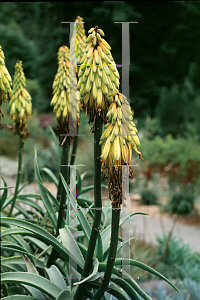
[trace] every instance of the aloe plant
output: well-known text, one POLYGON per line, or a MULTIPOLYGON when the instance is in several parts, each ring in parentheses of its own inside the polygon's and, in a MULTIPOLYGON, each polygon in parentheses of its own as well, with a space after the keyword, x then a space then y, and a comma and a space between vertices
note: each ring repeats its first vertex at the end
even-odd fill
MULTIPOLYGON (((137 150, 140 144, 137 134, 137 130, 132 120, 132 114, 126 98, 118 91, 119 85, 119 75, 112 57, 109 44, 102 37, 105 33, 96 26, 89 30, 90 34, 86 40, 86 52, 79 51, 84 63, 79 70, 79 82, 77 87, 80 91, 81 100, 89 116, 89 122, 93 123, 92 131, 94 132, 94 164, 95 173, 93 186, 82 187, 84 175, 77 170, 77 184, 73 189, 69 184, 67 170, 61 169, 59 181, 48 168, 43 169, 56 185, 59 197, 55 197, 44 185, 37 159, 37 151, 35 151, 34 164, 35 177, 40 194, 22 193, 23 187, 17 191, 13 197, 7 197, 8 188, 4 180, 3 193, 1 199, 1 244, 2 286, 1 295, 3 299, 28 299, 54 299, 58 300, 67 299, 108 299, 108 295, 113 296, 118 299, 152 299, 138 285, 136 281, 120 267, 127 264, 147 271, 166 281, 179 292, 179 291, 170 281, 157 271, 141 262, 131 259, 116 258, 117 251, 129 241, 119 237, 119 227, 132 217, 142 213, 133 213, 120 219, 122 200, 122 165, 127 165, 128 175, 132 179, 132 172, 129 167, 133 149, 142 159, 142 152, 137 150), (102 172, 108 179, 109 197, 111 201, 112 219, 111 224, 106 226, 106 214, 102 211, 101 182, 102 172), (7 208, 10 203, 18 210, 12 217, 8 216, 7 208), (83 195, 94 188, 94 202, 83 195), (76 213, 76 217, 69 224, 70 206, 76 213), (19 203, 27 204, 36 211, 23 209, 19 203), (35 202, 35 198, 42 202, 42 206, 35 202), (106 129, 102 135, 103 122, 106 129), (123 103, 126 109, 121 110, 123 103), (66 217, 63 213, 65 205, 66 217), (25 219, 19 218, 20 213, 25 219), (84 66, 87 61, 88 67, 84 66), (77 199, 72 195, 76 194, 77 199), (101 153, 101 143, 103 148, 101 153)), ((68 105, 60 105, 61 100, 67 98, 68 81, 63 70, 68 69, 67 57, 59 57, 59 71, 54 83, 54 95, 52 101, 55 106, 59 134, 63 130, 68 134, 68 105)), ((68 152, 70 140, 68 135, 66 143, 59 135, 59 141, 62 146, 62 161, 67 164, 69 160, 68 152)), ((77 108, 75 115, 80 116, 77 108)), ((83 32, 82 24, 79 29, 83 32)), ((78 21, 82 20, 79 16, 78 21)))
MULTIPOLYGON (((24 220, 15 218, 1 217, 2 230, 1 235, 2 242, 1 247, 2 258, 1 259, 2 270, 5 275, 2 278, 2 283, 4 287, 3 297, 9 296, 10 291, 8 282, 17 287, 16 288, 15 296, 18 292, 18 284, 25 286, 22 291, 27 295, 41 299, 51 294, 51 299, 63 299, 57 297, 65 296, 74 299, 74 295, 77 289, 77 285, 70 281, 68 270, 69 262, 69 257, 71 264, 76 268, 80 280, 82 274, 86 257, 87 249, 84 245, 83 240, 90 241, 91 229, 87 216, 89 215, 90 209, 81 211, 79 204, 77 210, 78 224, 76 232, 73 221, 71 226, 66 225, 59 231, 59 235, 56 239, 49 231, 50 228, 42 227, 40 221, 33 223, 31 218, 24 220), (58 257, 50 268, 46 268, 46 263, 51 252, 52 247, 58 253, 58 257), (60 290, 59 281, 65 282, 66 287, 60 290), (47 270, 51 270, 51 276, 46 274, 47 270), (15 277, 19 278, 14 283, 15 277), (58 282, 52 280, 57 278, 58 282), (69 240, 72 245, 69 247, 69 240), (78 254, 74 258, 74 253, 78 254), (50 284, 46 283, 49 279, 50 284), (75 237, 77 235, 77 244, 75 237), (25 261, 23 257, 27 257, 25 261), (43 277, 46 281, 42 281, 43 277), (61 275, 56 275, 60 272, 61 275)), ((108 255, 111 247, 109 240, 112 228, 109 224, 99 234, 95 248, 96 257, 93 258, 91 273, 81 282, 85 284, 85 292, 92 297, 95 291, 99 288, 106 269, 108 255)), ((143 295, 144 299, 148 299, 132 278, 124 272, 121 274, 118 269, 121 264, 121 259, 115 259, 114 266, 112 270, 111 280, 112 284, 106 292, 120 299, 126 299, 125 295, 118 287, 125 289, 129 296, 143 295)), ((48 215, 51 216, 51 205, 53 208, 54 212, 58 211, 59 205, 56 198, 47 190, 39 179, 40 174, 37 163, 37 156, 35 156, 35 170, 38 182, 40 186, 41 199, 48 215)), ((173 286, 166 278, 156 271, 142 263, 134 260, 123 260, 123 264, 129 264, 143 269, 165 280, 173 286)), ((80 204, 83 205, 84 193, 93 188, 89 187, 82 188, 82 179, 79 175, 77 203, 81 199, 80 204)), ((38 195, 26 194, 19 194, 19 199, 24 201, 32 197, 40 198, 38 195)), ((139 213, 134 213, 120 220, 119 227, 125 222, 139 213)), ((67 184, 62 175, 61 176, 62 182, 66 191, 69 196, 69 189, 67 184)), ((5 198, 7 188, 5 183, 2 197, 5 198)), ((71 204, 76 208, 76 200, 71 197, 71 204)), ((6 203, 10 203, 5 201, 2 212, 6 209, 6 203)), ((40 212, 41 208, 34 206, 40 212)), ((91 207, 95 204, 88 202, 91 207)), ((54 222, 55 215, 52 219, 52 225, 54 222)), ((117 247, 117 250, 121 247, 120 243, 117 247)), ((127 242, 123 240, 123 246, 127 242)), ((54 233, 57 227, 54 226, 54 233)))

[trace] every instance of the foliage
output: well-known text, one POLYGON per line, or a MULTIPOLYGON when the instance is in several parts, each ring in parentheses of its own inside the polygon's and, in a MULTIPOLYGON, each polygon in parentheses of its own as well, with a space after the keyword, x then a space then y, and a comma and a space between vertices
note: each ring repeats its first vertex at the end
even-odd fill
MULTIPOLYGON (((189 278, 198 286, 200 281, 200 275, 199 271, 200 265, 200 259, 199 254, 195 253, 191 247, 185 243, 181 242, 180 238, 173 235, 169 241, 168 247, 166 247, 168 236, 162 235, 157 237, 157 245, 150 245, 141 240, 137 241, 137 239, 131 241, 131 256, 134 255, 134 259, 142 261, 146 264, 152 265, 167 277, 175 280, 179 282, 186 280, 189 278)), ((152 280, 156 280, 155 276, 151 274, 150 276, 145 272, 143 270, 131 269, 131 277, 139 279, 139 282, 148 282, 152 280)), ((174 295, 175 299, 178 298, 178 295, 174 295)))
POLYGON ((176 85, 173 85, 170 90, 165 87, 162 88, 161 91, 160 99, 157 108, 157 117, 159 117, 161 131, 163 135, 170 134, 174 137, 176 137, 180 135, 184 132, 185 132, 186 126, 186 102, 188 101, 186 93, 185 93, 179 89, 181 88, 176 85))
POLYGON ((165 273, 166 276, 170 278, 179 279, 183 280, 187 277, 197 282, 200 282, 200 275, 199 271, 200 265, 200 258, 198 254, 194 253, 191 247, 187 244, 182 243, 178 237, 172 236, 166 246, 168 237, 165 235, 157 236, 157 240, 158 244, 156 248, 156 253, 155 253, 157 264, 157 269, 161 272, 165 273))
MULTIPOLYGON (((34 167, 33 162, 34 152, 34 148, 38 150, 38 157, 39 163, 41 167, 46 167, 50 168, 53 173, 58 177, 59 169, 59 147, 56 146, 55 141, 52 137, 51 131, 47 127, 46 125, 52 124, 52 119, 53 119, 51 115, 37 117, 35 112, 31 119, 28 119, 29 137, 26 142, 23 148, 24 157, 23 161, 22 176, 22 182, 25 178, 30 182, 34 182, 34 167)), ((16 158, 17 154, 18 141, 18 137, 13 135, 12 131, 8 129, 5 125, 0 131, 0 156, 6 156, 10 158, 16 158)), ((11 123, 9 115, 6 112, 4 115, 4 121, 9 127, 11 123)), ((44 175, 44 179, 48 180, 48 176, 44 175)))
POLYGON ((170 135, 168 135, 164 138, 157 136, 150 140, 143 138, 142 143, 142 150, 143 154, 147 161, 147 165, 143 173, 146 179, 150 180, 153 176, 153 174, 158 173, 162 176, 168 177, 170 184, 172 188, 178 184, 176 183, 181 183, 184 188, 187 184, 194 185, 198 180, 200 173, 200 147, 198 142, 195 142, 193 138, 191 137, 187 139, 179 138, 175 139, 170 135))
MULTIPOLYGON (((199 284, 189 278, 185 278, 181 284, 180 283, 180 287, 181 295, 177 295, 172 292, 170 294, 162 287, 158 286, 156 291, 155 292, 156 296, 155 300, 174 300, 172 299, 181 300, 200 300, 200 291, 199 284)), ((149 296, 152 297, 152 294, 150 290, 145 290, 146 294, 147 292, 149 296)))
POLYGON ((189 76, 184 78, 184 83, 181 85, 174 84, 171 88, 162 87, 158 104, 156 108, 156 120, 159 120, 158 125, 156 129, 156 133, 162 136, 167 136, 165 135, 170 134, 175 138, 180 136, 186 138, 191 136, 194 136, 196 140, 199 140, 199 90, 195 90, 194 86, 189 76))
POLYGON ((141 203, 145 205, 154 205, 158 204, 158 198, 155 192, 156 191, 154 191, 151 189, 145 189, 141 191, 141 203))
POLYGON ((150 118, 149 115, 146 119, 146 121, 142 124, 144 124, 144 128, 145 132, 144 132, 146 139, 147 137, 150 141, 151 140, 157 135, 161 135, 161 130, 159 124, 159 118, 150 118))
POLYGON ((194 118, 195 120, 195 124, 196 132, 198 135, 199 140, 200 138, 200 120, 199 116, 200 112, 200 96, 198 95, 195 99, 195 104, 194 111, 195 109, 194 114, 195 118, 194 118))
POLYGON ((6 58, 6 65, 9 70, 12 78, 14 74, 14 67, 17 60, 23 61, 23 68, 25 73, 28 78, 32 79, 36 75, 36 71, 37 65, 33 62, 37 61, 34 59, 37 58, 37 49, 34 41, 30 39, 24 34, 23 30, 19 24, 15 20, 11 20, 9 24, 0 24, 1 40, 3 49, 5 46, 6 58))
POLYGON ((193 212, 194 208, 194 204, 195 198, 193 193, 191 192, 179 191, 181 192, 176 192, 173 194, 165 207, 165 208, 169 213, 186 214, 193 212))
POLYGON ((107 37, 113 50, 113 56, 116 63, 121 63, 121 48, 118 43, 121 38, 122 25, 112 21, 138 21, 138 24, 130 24, 130 57, 131 61, 130 68, 130 99, 137 117, 155 116, 155 112, 159 99, 161 88, 165 86, 169 88, 175 84, 182 85, 185 77, 189 77, 194 86, 195 90, 199 89, 199 74, 200 70, 198 49, 199 45, 199 34, 198 30, 200 10, 198 2, 167 2, 163 3, 117 1, 107 1, 95 2, 92 6, 90 1, 81 2, 69 1, 67 2, 53 2, 45 3, 39 2, 31 3, 15 2, 9 3, 3 2, 1 6, 0 18, 1 22, 0 29, 2 44, 7 59, 6 64, 10 73, 13 74, 13 70, 16 60, 22 60, 26 77, 30 79, 38 79, 40 87, 44 93, 42 99, 33 98, 33 106, 36 102, 40 112, 50 111, 49 101, 52 95, 52 85, 57 66, 56 54, 59 47, 68 43, 69 24, 61 24, 61 21, 74 21, 78 14, 84 17, 86 31, 93 26, 97 25, 104 30, 106 25, 107 37), (156 24, 151 20, 157 20, 156 24))
MULTIPOLYGON (((46 167, 50 169, 58 179, 59 175, 59 166, 58 162, 60 161, 60 157, 59 156, 53 149, 49 148, 45 149, 43 149, 39 151, 38 152, 38 159, 40 167, 42 168, 46 167)), ((24 160, 24 164, 22 174, 23 181, 25 178, 30 182, 34 182, 35 177, 34 172, 34 166, 33 162, 34 152, 33 149, 30 153, 25 156, 24 160)), ((43 178, 47 181, 50 179, 44 174, 43 178)))
MULTIPOLYGON (((92 189, 93 187, 82 188, 82 184, 83 176, 78 176, 77 189, 77 200, 78 208, 77 212, 78 220, 76 237, 78 242, 76 243, 73 229, 73 220, 69 227, 67 219, 63 221, 65 225, 60 231, 60 236, 56 239, 54 235, 56 227, 57 213, 59 205, 57 201, 53 196, 43 185, 37 161, 37 157, 35 154, 34 164, 35 174, 40 192, 40 195, 32 194, 22 194, 20 189, 17 194, 17 201, 15 207, 18 211, 13 217, 22 214, 27 219, 11 218, 4 217, 1 219, 2 229, 2 241, 1 245, 2 261, 2 282, 3 288, 2 293, 3 297, 10 295, 15 295, 19 293, 18 286, 21 286, 20 294, 28 295, 30 294, 38 299, 46 298, 46 294, 52 299, 61 299, 61 294, 72 298, 76 288, 74 288, 68 276, 68 260, 70 257, 71 263, 76 262, 78 272, 76 282, 80 277, 82 270, 86 251, 84 240, 89 241, 89 238, 91 229, 87 218, 87 214, 93 217, 89 208, 81 212, 80 207, 87 204, 94 205, 91 201, 83 199, 82 195, 92 189), (51 246, 58 252, 59 256, 54 265, 49 268, 45 267, 45 261, 47 260, 51 246), (34 214, 30 211, 24 211, 19 202, 28 204, 36 210, 34 214), (43 202, 44 209, 34 201, 34 198, 43 202), (40 222, 46 217, 46 227, 40 222), (71 242, 72 246, 68 247, 68 243, 69 237, 71 242), (12 290, 7 283, 12 283, 12 290), (23 289, 24 283, 26 288, 23 289), (78 255, 74 256, 75 252, 78 255)), ((103 227, 98 240, 98 244, 96 250, 97 257, 93 259, 93 269, 91 275, 86 278, 88 293, 91 287, 98 286, 99 280, 106 265, 106 261, 110 246, 108 236, 111 230, 111 224, 106 227, 103 227)), ((7 215, 6 209, 8 204, 12 201, 12 197, 7 197, 7 187, 5 182, 2 197, 2 217, 7 215)), ((164 279, 162 275, 147 266, 136 261, 130 260, 130 263, 159 276, 164 279)), ((108 292, 123 298, 123 293, 116 287, 108 292)), ((129 279, 130 288, 126 291, 130 296, 132 288, 136 288, 134 281, 129 279)), ((74 210, 76 206, 76 201, 71 197, 70 202, 74 210)), ((63 183, 67 192, 69 202, 69 189, 64 180, 63 183)), ((115 267, 113 271, 116 276, 121 276, 115 267)), ((129 216, 121 220, 120 226, 129 218, 129 216)), ((53 173, 48 175, 54 180, 53 173)), ((68 213, 69 215, 69 206, 67 201, 68 213)), ((130 217, 136 215, 133 212, 130 217)), ((115 276, 112 279, 115 283, 115 276)), ((142 290, 138 290, 141 295, 142 290)), ((59 182, 55 181, 56 185, 59 182)))

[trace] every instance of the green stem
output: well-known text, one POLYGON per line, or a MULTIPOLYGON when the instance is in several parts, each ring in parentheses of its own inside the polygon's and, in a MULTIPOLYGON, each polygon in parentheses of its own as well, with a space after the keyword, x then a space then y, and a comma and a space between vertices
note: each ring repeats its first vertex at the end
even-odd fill
POLYGON ((100 287, 92 299, 93 300, 99 300, 103 296, 105 291, 107 290, 111 277, 115 260, 118 242, 119 225, 120 217, 120 209, 115 209, 113 206, 112 211, 112 220, 111 237, 111 241, 109 254, 107 262, 107 264, 104 276, 102 283, 100 287))
MULTIPOLYGON (((73 145, 71 157, 70 165, 74 165, 76 154, 77 147, 78 143, 78 135, 76 135, 75 135, 73 139, 73 145)), ((78 125, 77 127, 77 134, 78 134, 78 125)))
MULTIPOLYGON (((63 219, 64 215, 66 200, 66 191, 63 185, 61 187, 61 199, 59 209, 58 220, 56 232, 56 238, 59 234, 59 230, 62 226, 63 219)), ((66 140, 63 145, 63 150, 62 155, 61 164, 68 165, 69 147, 69 138, 66 138, 66 140)), ((66 182, 68 182, 69 178, 69 166, 62 166, 61 168, 61 172, 66 182)))
POLYGON ((18 155, 18 170, 16 184, 15 190, 12 203, 11 206, 8 216, 9 217, 11 217, 16 200, 18 192, 19 185, 21 177, 22 158, 22 143, 21 136, 19 133, 19 144, 18 148, 19 146, 18 155))
MULTIPOLYGON (((59 229, 63 227, 62 226, 64 216, 66 201, 66 191, 63 185, 61 185, 60 192, 61 193, 60 198, 60 203, 58 215, 58 219, 56 231, 56 238, 59 234, 59 229)), ((66 141, 64 142, 62 150, 61 165, 68 165, 69 143, 69 138, 66 138, 66 141)), ((69 166, 61 166, 61 172, 66 182, 68 182, 69 178, 69 166)), ((55 249, 52 249, 52 251, 48 259, 47 263, 47 267, 50 267, 55 259, 56 257, 56 253, 55 249)))
MULTIPOLYGON (((70 165, 74 165, 76 154, 77 147, 78 143, 78 136, 74 136, 73 143, 72 155, 71 156, 70 165)), ((57 195, 57 199, 59 203, 61 200, 61 193, 62 183, 61 178, 60 176, 59 181, 57 195)), ((68 179, 67 184, 69 184, 69 176, 68 179)), ((61 168, 61 172, 63 175, 62 170, 62 166, 61 168)), ((78 132, 78 126, 77 128, 77 134, 78 132)), ((64 163, 63 161, 62 164, 64 163)))
MULTIPOLYGON (((83 270, 82 274, 82 278, 84 278, 88 276, 90 272, 92 265, 94 252, 97 239, 99 232, 101 220, 102 199, 101 198, 101 163, 100 159, 101 153, 101 145, 99 145, 101 134, 102 136, 102 120, 98 115, 95 123, 94 140, 94 192, 95 208, 99 208, 95 210, 94 216, 94 220, 93 224, 89 243, 87 253, 83 270)), ((79 285, 74 296, 74 300, 80 300, 84 296, 85 288, 85 283, 79 285)))
MULTIPOLYGON (((62 147, 61 164, 61 165, 66 164, 68 164, 68 160, 69 146, 69 138, 67 137, 65 142, 62 147), (68 147, 68 150, 65 148, 68 147)), ((57 194, 57 198, 58 202, 61 202, 62 188, 63 185, 62 184, 61 175, 59 178, 58 190, 57 194)), ((65 179, 65 180, 67 183, 66 179, 67 181, 67 175, 65 174, 69 174, 68 173, 67 169, 69 169, 69 167, 65 167, 61 166, 60 169, 61 174, 62 174, 65 179)), ((68 177, 69 179, 69 176, 68 177)))

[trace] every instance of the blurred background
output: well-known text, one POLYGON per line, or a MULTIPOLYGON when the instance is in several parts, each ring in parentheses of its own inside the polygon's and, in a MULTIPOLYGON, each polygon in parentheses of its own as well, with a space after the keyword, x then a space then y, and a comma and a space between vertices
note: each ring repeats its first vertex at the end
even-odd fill
MULTIPOLYGON (((21 60, 27 81, 27 89, 32 98, 33 111, 32 118, 27 120, 29 137, 25 142, 23 150, 23 159, 22 182, 29 181, 28 188, 36 188, 34 172, 34 149, 37 149, 39 168, 48 167, 58 176, 60 168, 59 159, 59 147, 51 133, 49 125, 56 131, 56 119, 50 104, 52 97, 52 85, 58 68, 57 53, 60 46, 65 45, 69 47, 69 24, 62 24, 61 21, 74 21, 78 15, 84 19, 86 35, 91 27, 98 25, 105 33, 105 39, 111 46, 111 52, 116 63, 120 65, 122 49, 121 41, 122 25, 113 21, 138 21, 138 24, 130 24, 130 104, 134 114, 134 121, 138 130, 141 144, 140 149, 146 162, 144 162, 133 152, 132 163, 139 167, 133 167, 134 177, 130 184, 131 211, 142 211, 150 214, 149 221, 137 219, 137 229, 153 241, 154 230, 163 236, 157 238, 156 248, 142 240, 132 243, 131 249, 134 253, 134 258, 153 266, 167 277, 179 280, 193 280, 191 298, 185 297, 176 299, 199 299, 200 259, 188 246, 183 246, 182 241, 187 242, 199 252, 200 198, 199 194, 200 184, 200 18, 200 1, 110 1, 86 2, 66 1, 64 2, 1 2, 0 17, 0 44, 5 55, 5 64, 12 78, 17 60, 21 60), (169 239, 177 219, 188 226, 178 228, 182 242, 173 237, 169 239), (199 296, 194 298, 194 293, 199 296)), ((5 179, 8 185, 15 185, 17 170, 18 138, 8 128, 14 124, 9 115, 9 106, 4 103, 2 109, 4 116, 0 130, 0 173, 5 179)), ((80 122, 79 133, 86 135, 79 138, 75 164, 86 164, 78 169, 82 173, 87 171, 83 182, 84 186, 92 184, 94 176, 93 153, 93 135, 90 131, 92 124, 88 124, 88 118, 82 110, 80 122)), ((135 272, 132 276, 143 281, 151 279, 145 274, 135 272)), ((49 178, 43 175, 44 181, 48 184, 49 178)), ((165 295, 155 299, 168 299, 165 295)), ((55 193, 55 186, 51 191, 55 193)), ((107 195, 103 189, 103 196, 107 195)))
MULTIPOLYGON (((136 193, 140 193, 144 190, 156 190, 158 196, 167 196, 171 193, 180 191, 194 194, 198 202, 198 197, 200 178, 200 70, 200 2, 180 1, 122 1, 70 2, 2 2, 0 13, 0 43, 5 55, 5 64, 13 79, 15 65, 17 60, 22 60, 25 75, 27 80, 27 89, 32 97, 33 114, 28 123, 29 138, 25 141, 24 152, 23 180, 34 181, 33 162, 34 148, 38 149, 39 165, 49 167, 58 175, 59 169, 58 161, 59 157, 55 143, 48 126, 56 130, 56 120, 49 103, 52 98, 52 85, 58 66, 57 56, 58 48, 63 45, 69 46, 69 24, 62 24, 61 21, 75 21, 77 16, 81 16, 85 22, 86 37, 89 29, 97 25, 104 30, 106 40, 112 47, 111 51, 116 63, 120 65, 122 48, 121 41, 122 24, 114 24, 114 21, 138 21, 138 24, 130 24, 130 102, 134 115, 134 121, 138 130, 141 143, 139 150, 143 152, 146 163, 133 154, 133 163, 139 164, 134 170, 135 177, 130 186, 136 193)), ((17 171, 12 167, 8 167, 10 159, 16 160, 18 142, 6 125, 14 125, 9 115, 9 105, 2 104, 3 115, 0 136, 1 173, 5 176, 14 176, 17 171)), ((81 172, 87 171, 84 182, 89 185, 93 179, 93 143, 87 118, 82 111, 80 133, 86 133, 85 137, 80 137, 76 162, 83 163, 83 154, 86 167, 79 168, 81 172)))

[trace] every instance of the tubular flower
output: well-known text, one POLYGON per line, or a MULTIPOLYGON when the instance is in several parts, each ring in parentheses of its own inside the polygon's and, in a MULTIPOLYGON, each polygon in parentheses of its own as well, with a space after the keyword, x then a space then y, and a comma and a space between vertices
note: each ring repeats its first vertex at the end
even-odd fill
POLYGON ((1 106, 4 100, 6 104, 7 102, 7 98, 8 98, 7 94, 11 95, 10 96, 11 99, 12 97, 11 93, 12 93, 11 87, 12 85, 12 80, 10 75, 6 67, 5 66, 5 61, 4 63, 5 58, 4 54, 2 50, 2 48, 0 45, 0 126, 1 124, 1 114, 3 117, 3 113, 1 111, 1 106))
POLYGON ((105 123, 106 121, 106 114, 109 106, 109 102, 112 102, 112 98, 110 95, 111 93, 116 91, 119 87, 119 74, 115 63, 110 51, 112 47, 100 36, 104 36, 104 32, 96 26, 88 31, 89 35, 86 40, 86 46, 85 53, 82 58, 81 63, 82 63, 78 74, 79 80, 77 88, 80 92, 80 98, 83 102, 86 109, 86 111, 89 115, 89 122, 94 122, 94 116, 98 113, 100 117, 100 114, 105 123))
POLYGON ((32 112, 32 106, 31 97, 27 90, 26 89, 26 81, 22 66, 22 62, 18 60, 15 66, 15 71, 13 85, 13 89, 12 98, 9 104, 10 106, 10 111, 11 119, 13 119, 15 123, 15 129, 18 134, 22 133, 22 137, 28 138, 27 125, 27 115, 30 119, 32 112))
POLYGON ((80 110, 82 110, 82 104, 80 100, 80 94, 77 90, 77 124, 80 125, 79 120, 80 122, 80 110))
MULTIPOLYGON (((107 114, 108 122, 105 126, 105 130, 100 139, 100 144, 103 144, 102 155, 102 169, 105 175, 109 179, 110 195, 110 199, 114 201, 115 204, 119 206, 121 203, 121 198, 122 194, 121 190, 122 184, 122 165, 131 165, 132 149, 142 158, 142 152, 139 152, 137 148, 140 146, 140 142, 137 133, 138 132, 134 123, 133 122, 133 115, 129 104, 125 96, 124 96, 118 92, 112 94, 113 100, 109 107, 107 114), (116 182, 118 183, 116 188, 116 182)), ((129 166, 129 177, 132 178, 132 171, 129 166)))

